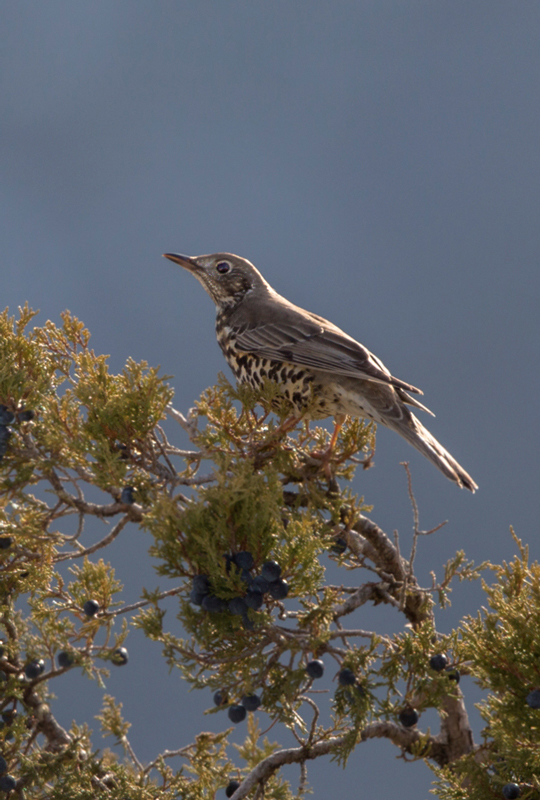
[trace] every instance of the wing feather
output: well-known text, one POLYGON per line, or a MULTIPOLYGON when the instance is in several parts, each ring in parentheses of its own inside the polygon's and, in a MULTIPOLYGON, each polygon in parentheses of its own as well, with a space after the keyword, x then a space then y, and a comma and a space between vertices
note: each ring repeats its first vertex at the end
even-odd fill
POLYGON ((289 306, 287 315, 278 322, 266 321, 248 325, 241 325, 236 330, 236 346, 242 351, 252 353, 273 360, 282 360, 321 371, 337 373, 346 376, 366 380, 371 380, 418 394, 423 394, 420 390, 413 386, 392 376, 379 359, 366 348, 339 329, 326 321, 307 312, 293 314, 294 307, 289 306))

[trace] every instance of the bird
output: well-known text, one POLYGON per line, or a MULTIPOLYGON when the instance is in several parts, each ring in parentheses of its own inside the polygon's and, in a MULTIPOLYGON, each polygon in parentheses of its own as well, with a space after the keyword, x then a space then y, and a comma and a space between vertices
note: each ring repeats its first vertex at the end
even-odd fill
POLYGON ((432 414, 414 395, 423 395, 422 390, 393 376, 378 357, 331 322, 294 304, 276 292, 252 263, 244 258, 230 253, 220 252, 196 257, 167 252, 163 256, 186 269, 200 282, 216 305, 216 334, 219 345, 237 381, 257 389, 268 379, 280 385, 280 393, 293 407, 295 419, 320 419, 333 416, 336 423, 330 447, 335 443, 338 431, 346 416, 367 418, 398 433, 428 459, 450 480, 474 493, 478 486, 472 478, 413 414, 410 407, 432 414))

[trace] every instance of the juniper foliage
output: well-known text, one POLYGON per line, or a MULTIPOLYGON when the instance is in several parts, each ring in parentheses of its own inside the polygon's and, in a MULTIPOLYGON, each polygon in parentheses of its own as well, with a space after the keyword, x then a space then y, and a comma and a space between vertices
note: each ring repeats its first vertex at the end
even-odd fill
POLYGON ((422 759, 435 771, 435 792, 443 799, 501 797, 504 784, 518 783, 523 797, 540 797, 539 711, 527 705, 526 696, 540 686, 540 569, 517 538, 518 554, 512 564, 473 566, 460 552, 442 569, 442 578, 429 587, 420 586, 414 574, 414 555, 407 560, 398 547, 366 514, 368 507, 350 488, 356 468, 371 466, 375 431, 356 419, 344 426, 328 466, 322 456, 330 438, 323 428, 287 424, 287 410, 270 383, 258 394, 220 379, 186 416, 174 408, 168 378, 146 364, 129 360, 120 375, 110 374, 106 359, 89 349, 89 332, 67 311, 61 323, 29 328, 35 313, 25 306, 16 318, 0 314, 0 400, 11 423, 2 427, 5 452, 0 461, 0 632, 1 769, 16 780, 15 795, 28 800, 105 797, 162 800, 211 798, 235 779, 241 784, 233 796, 288 800, 308 792, 307 762, 325 755, 345 766, 350 753, 368 738, 383 737, 407 759, 422 759), (221 715, 247 695, 259 695, 262 707, 248 716, 245 743, 234 750, 229 744, 230 727, 217 734, 205 733, 144 765, 131 747, 121 705, 106 693, 98 718, 102 733, 123 747, 124 758, 97 747, 87 720, 62 729, 54 716, 53 686, 71 668, 104 685, 133 626, 158 643, 169 666, 195 689, 220 694, 222 702, 207 712, 221 715), (126 606, 122 585, 102 553, 130 523, 148 533, 149 553, 163 582, 163 590, 141 589, 141 600, 126 606), (484 584, 489 607, 445 637, 437 632, 435 613, 448 602, 452 579, 476 579, 482 570, 490 570, 495 582, 484 584), (474 743, 461 690, 446 670, 434 672, 428 661, 435 653, 446 653, 449 666, 474 679, 487 691, 481 710, 485 723, 481 744, 474 743), (278 561, 289 591, 286 599, 276 600, 268 591, 260 608, 230 613, 228 601, 244 596, 268 560, 278 561), (347 626, 347 618, 365 603, 388 604, 403 618, 403 631, 392 637, 347 626), (305 668, 310 661, 322 658, 338 672, 351 669, 355 682, 334 687, 322 700, 305 668), (298 746, 284 748, 260 734, 262 718, 291 730, 298 746), (108 533, 92 546, 85 542, 85 521, 93 517, 108 522, 108 533), (170 631, 162 600, 175 596, 184 637, 170 631), (218 613, 193 602, 192 581, 197 575, 203 589, 223 610, 218 613), (328 585, 324 566, 329 556, 343 570, 343 586, 328 585), (430 707, 439 710, 440 728, 436 734, 422 727, 422 712, 430 707), (297 789, 282 776, 281 767, 294 762, 301 767, 297 789), (400 725, 399 714, 411 708, 421 716, 417 726, 400 725), (251 569, 239 568, 233 554, 247 551, 254 556, 251 569), (92 617, 82 609, 89 598, 100 606, 92 617), (42 660, 46 668, 29 672, 24 667, 42 660))

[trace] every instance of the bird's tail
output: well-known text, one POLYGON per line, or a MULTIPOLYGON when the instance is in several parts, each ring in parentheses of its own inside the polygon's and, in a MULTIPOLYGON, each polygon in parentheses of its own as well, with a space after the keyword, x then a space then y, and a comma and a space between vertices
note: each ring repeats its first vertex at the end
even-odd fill
POLYGON ((471 477, 450 454, 421 423, 407 408, 407 413, 399 420, 385 420, 385 424, 392 428, 408 441, 437 467, 446 477, 474 493, 478 486, 471 477))

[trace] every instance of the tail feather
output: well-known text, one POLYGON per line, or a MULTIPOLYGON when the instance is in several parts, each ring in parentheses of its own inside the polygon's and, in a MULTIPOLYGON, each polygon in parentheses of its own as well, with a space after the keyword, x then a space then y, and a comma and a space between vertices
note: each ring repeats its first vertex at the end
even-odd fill
POLYGON ((385 420, 385 424, 392 428, 409 442, 441 471, 446 477, 474 493, 478 487, 474 480, 470 476, 451 455, 423 425, 412 413, 408 412, 399 420, 385 420))

